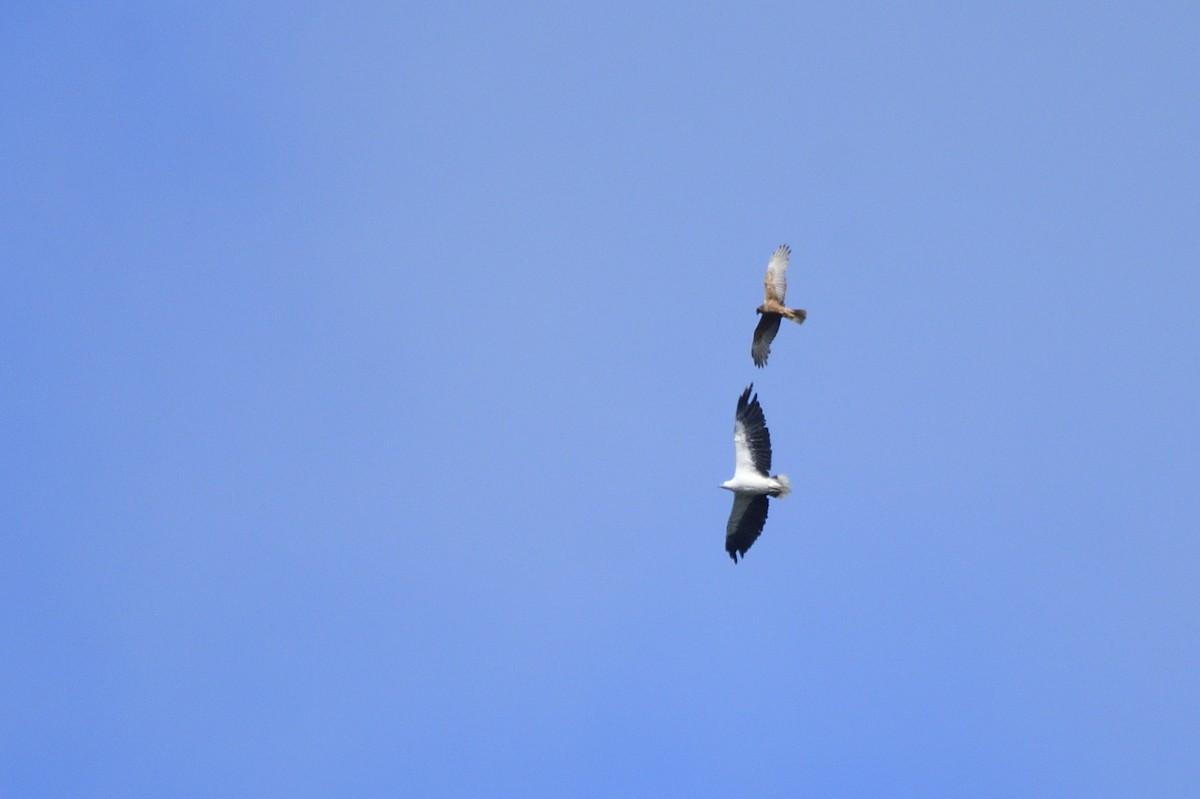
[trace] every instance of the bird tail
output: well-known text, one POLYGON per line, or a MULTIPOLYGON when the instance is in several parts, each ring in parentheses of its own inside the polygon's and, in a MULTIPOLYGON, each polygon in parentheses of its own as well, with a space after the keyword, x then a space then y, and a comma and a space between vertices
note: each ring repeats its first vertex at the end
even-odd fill
POLYGON ((802 309, 789 309, 784 310, 784 316, 798 324, 803 324, 807 316, 806 310, 802 309))
POLYGON ((790 480, 786 475, 778 474, 771 478, 779 483, 781 487, 778 494, 776 496, 780 498, 786 497, 792 491, 790 480))

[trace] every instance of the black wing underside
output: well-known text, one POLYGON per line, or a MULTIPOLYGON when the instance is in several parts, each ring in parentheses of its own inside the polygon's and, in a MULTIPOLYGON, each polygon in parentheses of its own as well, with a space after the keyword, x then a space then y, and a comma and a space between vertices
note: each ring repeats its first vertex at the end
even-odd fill
POLYGON ((736 564, 739 556, 743 556, 758 538, 763 530, 768 513, 768 497, 764 495, 749 496, 745 495, 735 495, 734 502, 727 528, 725 549, 736 564))
POLYGON ((751 396, 753 383, 745 389, 738 402, 735 418, 737 423, 742 427, 750 452, 752 460, 757 471, 764 476, 769 476, 772 459, 770 435, 765 422, 765 418, 757 395, 751 396))
POLYGON ((752 346, 752 356, 755 366, 761 368, 765 366, 770 352, 770 346, 779 331, 782 315, 775 313, 762 313, 754 332, 752 346))

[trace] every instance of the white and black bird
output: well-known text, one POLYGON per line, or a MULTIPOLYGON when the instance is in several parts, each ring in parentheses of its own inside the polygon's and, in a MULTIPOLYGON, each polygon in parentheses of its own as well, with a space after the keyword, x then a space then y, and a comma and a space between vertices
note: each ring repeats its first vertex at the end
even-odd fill
POLYGON ((755 310, 761 317, 754 331, 752 343, 752 358, 756 367, 764 367, 770 352, 770 346, 779 330, 783 317, 802 325, 807 315, 805 310, 789 308, 784 305, 787 288, 786 276, 791 250, 785 243, 777 248, 770 259, 764 281, 764 303, 755 310))
POLYGON ((762 409, 756 394, 752 396, 753 383, 747 387, 738 400, 734 425, 735 474, 720 486, 734 493, 734 500, 727 526, 725 548, 735 563, 753 544, 762 532, 768 513, 768 497, 783 498, 792 490, 790 482, 786 475, 770 475, 772 455, 770 437, 762 409))

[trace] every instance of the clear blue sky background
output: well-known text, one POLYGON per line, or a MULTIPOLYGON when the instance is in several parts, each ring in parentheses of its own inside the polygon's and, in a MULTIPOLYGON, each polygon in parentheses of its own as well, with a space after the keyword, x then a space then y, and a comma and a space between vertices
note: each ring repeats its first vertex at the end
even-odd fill
POLYGON ((0 506, 0 792, 5 796, 1200 796, 1200 54, 1200 5, 906 4, 426 4, 7 4, 0 13, 0 297, 3 502, 0 506), (792 496, 774 505, 764 536, 736 567, 723 552, 735 398, 754 379, 792 496), (754 370, 748 351, 767 257, 783 241, 794 247, 789 297, 810 319, 782 330, 767 370, 754 370))

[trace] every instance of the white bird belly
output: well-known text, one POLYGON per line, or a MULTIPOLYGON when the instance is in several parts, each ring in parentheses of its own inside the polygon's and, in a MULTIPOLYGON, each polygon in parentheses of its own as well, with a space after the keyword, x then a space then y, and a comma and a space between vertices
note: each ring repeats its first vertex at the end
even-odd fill
POLYGON ((735 474, 735 476, 720 486, 737 494, 760 495, 779 491, 781 487, 778 481, 771 478, 756 474, 735 474))

